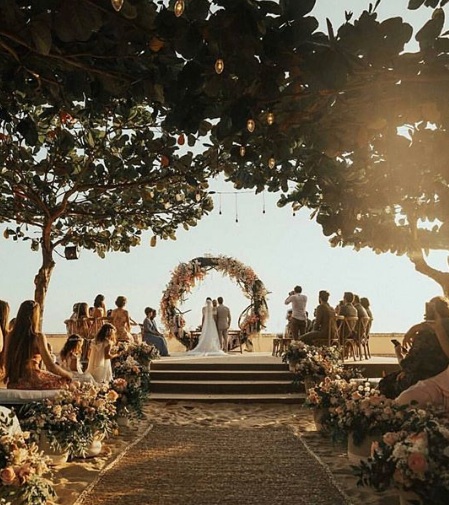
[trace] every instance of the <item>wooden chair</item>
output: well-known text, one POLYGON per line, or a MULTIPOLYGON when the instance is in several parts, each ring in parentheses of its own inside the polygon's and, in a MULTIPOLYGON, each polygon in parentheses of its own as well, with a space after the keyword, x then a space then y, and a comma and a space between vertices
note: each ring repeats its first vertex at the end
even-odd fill
POLYGON ((342 355, 344 359, 352 354, 354 361, 358 360, 357 359, 358 346, 356 341, 357 337, 357 329, 358 317, 354 316, 345 316, 342 322, 343 323, 340 328, 340 336, 342 348, 342 355))
POLYGON ((369 349, 368 338, 369 326, 371 321, 370 317, 366 316, 360 318, 357 324, 357 344, 359 352, 360 359, 362 359, 362 348, 365 359, 367 359, 371 357, 369 349))
POLYGON ((275 338, 273 338, 272 356, 279 356, 280 354, 280 352, 279 352, 282 341, 282 336, 279 336, 279 335, 275 338))
POLYGON ((289 346, 291 343, 293 339, 291 338, 282 338, 280 344, 279 351, 279 355, 282 355, 283 352, 287 351, 289 346))

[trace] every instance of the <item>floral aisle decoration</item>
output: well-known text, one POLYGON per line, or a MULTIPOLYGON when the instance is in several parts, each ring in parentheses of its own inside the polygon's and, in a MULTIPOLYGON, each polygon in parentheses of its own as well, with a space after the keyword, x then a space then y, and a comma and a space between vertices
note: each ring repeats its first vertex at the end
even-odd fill
POLYGON ((0 426, 0 503, 8 504, 13 503, 19 503, 23 505, 45 505, 49 500, 54 499, 56 495, 52 485, 46 476, 50 473, 47 459, 35 443, 29 441, 29 432, 11 434, 7 432, 7 424, 1 418, 0 426))
POLYGON ((118 396, 116 402, 117 418, 122 418, 129 419, 133 417, 137 417, 141 418, 143 415, 143 405, 147 394, 134 382, 129 382, 123 378, 116 378, 111 381, 110 386, 112 390, 116 392, 118 396))
POLYGON ((30 431, 34 440, 39 443, 44 436, 52 448, 68 452, 72 456, 83 456, 87 454, 96 437, 104 438, 114 432, 116 426, 115 422, 116 410, 115 403, 118 396, 116 392, 111 390, 105 385, 100 386, 89 383, 79 383, 73 382, 67 389, 63 390, 56 396, 39 402, 32 402, 23 406, 18 413, 21 425, 25 429, 30 431))
POLYGON ((381 492, 393 487, 401 492, 414 493, 416 498, 427 505, 447 505, 449 493, 449 422, 447 418, 436 416, 430 412, 412 408, 408 421, 398 431, 385 433, 378 444, 374 444, 371 457, 366 461, 362 461, 355 469, 355 474, 359 477, 358 485, 368 485, 381 492))
POLYGON ((330 423, 334 428, 334 433, 337 437, 342 434, 346 436, 351 435, 355 446, 360 446, 367 437, 380 437, 384 432, 399 429, 407 419, 409 414, 405 406, 399 406, 392 400, 385 397, 367 381, 363 382, 353 380, 341 389, 342 398, 329 408, 330 423))
POLYGON ((322 347, 311 346, 307 345, 300 341, 296 341, 289 345, 288 349, 282 355, 282 361, 289 364, 291 370, 295 375, 295 381, 304 381, 307 377, 316 382, 327 376, 335 376, 341 369, 339 364, 340 356, 338 349, 335 347, 322 346, 322 347))
POLYGON ((204 279, 210 269, 214 269, 228 276, 240 286, 245 297, 251 300, 250 309, 240 323, 240 328, 246 336, 258 331, 265 326, 269 315, 266 299, 268 292, 261 281, 257 276, 253 269, 233 258, 224 256, 212 257, 207 256, 194 259, 187 263, 181 263, 175 269, 163 295, 160 303, 162 322, 173 336, 174 320, 179 312, 177 308, 179 303, 185 301, 185 295, 191 292, 196 283, 204 279))
POLYGON ((148 343, 144 342, 137 344, 129 344, 124 342, 120 342, 118 348, 120 355, 119 360, 123 362, 130 356, 144 369, 149 369, 150 365, 153 360, 159 359, 160 356, 158 351, 155 346, 147 344, 148 343))
POLYGON ((137 388, 141 389, 142 393, 146 395, 150 390, 150 377, 149 368, 140 364, 133 356, 134 355, 125 352, 117 358, 113 360, 112 367, 114 380, 119 378, 127 380, 128 385, 132 385, 137 388))

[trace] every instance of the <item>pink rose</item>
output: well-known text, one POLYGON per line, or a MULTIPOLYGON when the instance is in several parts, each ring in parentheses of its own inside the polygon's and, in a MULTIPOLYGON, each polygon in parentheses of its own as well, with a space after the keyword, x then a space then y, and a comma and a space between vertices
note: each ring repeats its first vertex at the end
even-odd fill
POLYGON ((13 467, 6 467, 0 471, 0 479, 3 485, 12 485, 16 479, 16 475, 14 470, 13 467))
POLYGON ((418 474, 422 474, 427 470, 428 466, 428 464, 426 458, 420 453, 414 452, 409 455, 407 462, 409 467, 413 472, 418 474))

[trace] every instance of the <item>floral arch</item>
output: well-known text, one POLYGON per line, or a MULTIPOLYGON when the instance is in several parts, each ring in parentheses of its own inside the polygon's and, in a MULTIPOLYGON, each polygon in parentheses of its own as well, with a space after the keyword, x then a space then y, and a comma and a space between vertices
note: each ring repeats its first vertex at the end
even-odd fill
POLYGON ((239 328, 247 336, 257 332, 264 328, 269 315, 268 308, 265 297, 268 293, 263 283, 257 276, 253 269, 233 258, 224 256, 211 257, 207 256, 196 258, 187 263, 180 263, 175 269, 163 295, 160 303, 162 323, 173 333, 174 319, 179 314, 178 303, 185 301, 185 295, 191 292, 197 281, 201 281, 207 274, 209 270, 214 269, 228 276, 240 286, 245 297, 250 300, 250 304, 242 313, 239 319, 239 328))

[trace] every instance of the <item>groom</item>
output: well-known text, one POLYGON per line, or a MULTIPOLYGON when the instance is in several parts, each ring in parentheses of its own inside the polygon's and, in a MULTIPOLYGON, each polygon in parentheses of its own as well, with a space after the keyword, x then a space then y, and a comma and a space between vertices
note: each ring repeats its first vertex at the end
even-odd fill
POLYGON ((220 341, 220 345, 222 349, 226 352, 228 352, 228 337, 227 330, 229 329, 231 322, 231 316, 229 308, 223 304, 223 300, 222 296, 217 298, 218 303, 217 312, 217 318, 216 323, 220 341))

